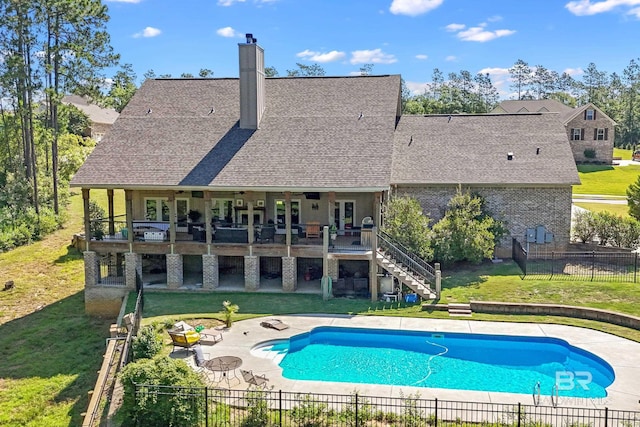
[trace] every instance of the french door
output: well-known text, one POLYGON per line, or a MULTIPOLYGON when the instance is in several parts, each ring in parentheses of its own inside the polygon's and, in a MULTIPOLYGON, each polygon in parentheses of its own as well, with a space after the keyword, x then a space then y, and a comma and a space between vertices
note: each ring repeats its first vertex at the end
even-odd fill
POLYGON ((355 200, 336 200, 335 203, 334 218, 335 224, 338 230, 338 234, 342 235, 349 232, 348 230, 350 230, 354 228, 356 205, 355 200))

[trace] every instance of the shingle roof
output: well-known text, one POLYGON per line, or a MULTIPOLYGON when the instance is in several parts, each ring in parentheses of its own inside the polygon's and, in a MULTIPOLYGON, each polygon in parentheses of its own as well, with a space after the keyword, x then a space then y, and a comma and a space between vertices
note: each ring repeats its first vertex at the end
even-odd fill
POLYGON ((567 106, 556 100, 550 99, 544 99, 542 100, 507 100, 501 101, 499 105, 493 112, 517 113, 538 112, 555 112, 563 115, 574 110, 571 107, 567 106))
POLYGON ((86 114, 92 122, 96 123, 113 124, 119 115, 114 109, 103 108, 95 104, 90 103, 83 97, 75 95, 68 95, 63 97, 62 102, 66 104, 70 104, 75 106, 86 114))
POLYGON ((239 79, 163 79, 147 80, 133 97, 108 134, 95 149, 73 179, 72 185, 91 187, 167 187, 178 186, 220 188, 284 188, 297 189, 388 188, 391 166, 391 147, 400 91, 400 75, 389 76, 277 78, 266 79, 265 112, 259 129, 255 131, 239 129, 239 79))
POLYGON ((567 138, 565 129, 554 113, 521 114, 503 114, 436 116, 402 116, 395 134, 391 182, 395 184, 476 184, 485 185, 500 184, 531 185, 580 184, 575 163, 567 138), (513 152, 513 160, 508 160, 506 155, 513 152), (535 152, 540 147, 539 154, 535 152))

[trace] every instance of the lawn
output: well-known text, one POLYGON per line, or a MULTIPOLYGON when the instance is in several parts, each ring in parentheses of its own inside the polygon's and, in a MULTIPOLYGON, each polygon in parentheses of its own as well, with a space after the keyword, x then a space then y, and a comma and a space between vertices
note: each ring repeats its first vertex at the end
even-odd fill
POLYGON ((629 217, 629 209, 627 205, 622 204, 600 203, 590 203, 578 202, 573 205, 589 210, 594 213, 602 212, 606 211, 618 216, 625 217, 629 217))
POLYGON ((597 165, 578 165, 578 171, 582 185, 573 186, 573 194, 588 194, 605 195, 626 196, 626 189, 637 180, 640 173, 640 165, 619 166, 597 165))
POLYGON ((613 157, 615 158, 619 158, 622 160, 631 160, 632 158, 633 150, 622 149, 618 148, 614 148, 613 153, 613 157))

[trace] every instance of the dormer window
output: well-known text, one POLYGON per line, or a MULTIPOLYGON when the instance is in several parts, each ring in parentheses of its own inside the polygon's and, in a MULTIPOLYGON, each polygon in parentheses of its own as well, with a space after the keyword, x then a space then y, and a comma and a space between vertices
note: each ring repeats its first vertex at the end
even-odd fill
POLYGON ((585 114, 584 119, 590 121, 595 120, 595 118, 596 114, 594 109, 587 109, 586 111, 585 109, 585 114))

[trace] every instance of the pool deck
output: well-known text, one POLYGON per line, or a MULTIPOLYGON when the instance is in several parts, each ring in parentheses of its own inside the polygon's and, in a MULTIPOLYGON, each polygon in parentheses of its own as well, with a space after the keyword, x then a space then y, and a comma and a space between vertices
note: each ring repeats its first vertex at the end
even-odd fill
MULTIPOLYGON (((356 391, 361 395, 391 397, 419 393, 421 398, 432 399, 516 404, 534 404, 532 394, 523 394, 384 385, 291 380, 282 377, 280 368, 273 360, 253 355, 250 349, 262 342, 285 338, 305 332, 319 326, 333 326, 424 331, 476 333, 560 338, 575 346, 591 352, 607 361, 615 371, 615 382, 607 388, 608 397, 596 399, 559 397, 559 406, 567 407, 600 408, 640 411, 640 343, 635 342, 606 333, 583 328, 562 325, 417 318, 366 316, 296 315, 276 317, 291 327, 281 331, 261 327, 260 321, 274 317, 258 318, 235 322, 230 329, 221 329, 224 340, 212 346, 203 346, 206 358, 228 355, 240 357, 243 361, 241 369, 252 370, 257 374, 266 374, 269 386, 276 390, 323 393, 350 394, 356 391)), ((238 371, 239 379, 230 381, 231 389, 246 389, 247 385, 238 371)), ((550 390, 542 390, 541 405, 551 406, 550 390)), ((172 357, 191 357, 192 353, 178 350, 172 353, 172 357)))

